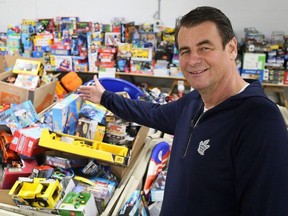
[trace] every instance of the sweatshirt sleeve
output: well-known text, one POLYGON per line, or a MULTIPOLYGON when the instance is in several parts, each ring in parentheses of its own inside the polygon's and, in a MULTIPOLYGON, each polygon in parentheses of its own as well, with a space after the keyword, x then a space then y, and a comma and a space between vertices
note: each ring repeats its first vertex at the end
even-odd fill
POLYGON ((246 107, 246 115, 239 118, 239 136, 236 136, 237 144, 234 149, 235 182, 236 186, 235 190, 241 215, 242 216, 266 215, 281 216, 288 215, 288 132, 281 115, 275 104, 262 100, 258 100, 246 107))
POLYGON ((169 102, 168 104, 162 105, 144 101, 128 99, 107 90, 103 94, 101 100, 101 104, 113 113, 119 117, 128 121, 137 123, 142 125, 160 130, 165 133, 173 134, 177 123, 180 112, 178 110, 178 105, 174 102, 169 102))

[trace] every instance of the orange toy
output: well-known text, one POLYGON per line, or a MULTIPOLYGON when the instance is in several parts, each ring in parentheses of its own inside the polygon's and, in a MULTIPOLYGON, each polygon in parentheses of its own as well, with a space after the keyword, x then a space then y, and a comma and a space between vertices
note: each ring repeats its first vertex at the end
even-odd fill
POLYGON ((76 90, 82 83, 82 80, 81 79, 76 72, 72 71, 71 71, 61 78, 61 83, 68 92, 76 90))

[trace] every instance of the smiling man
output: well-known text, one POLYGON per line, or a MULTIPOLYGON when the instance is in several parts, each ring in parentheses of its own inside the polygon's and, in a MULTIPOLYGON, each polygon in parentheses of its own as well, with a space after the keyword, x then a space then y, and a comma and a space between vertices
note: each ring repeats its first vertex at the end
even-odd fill
POLYGON ((180 67, 185 78, 195 90, 187 94, 178 100, 164 105, 155 104, 147 102, 127 99, 105 90, 95 76, 95 86, 83 86, 79 88, 80 96, 87 100, 101 104, 121 118, 157 129, 174 136, 161 215, 166 216, 280 216, 288 216, 288 133, 282 116, 276 104, 269 100, 263 91, 260 82, 256 81, 250 84, 246 83, 239 74, 235 62, 237 55, 237 41, 230 21, 219 9, 204 6, 194 9, 182 17, 175 31, 176 44, 179 50, 180 67))

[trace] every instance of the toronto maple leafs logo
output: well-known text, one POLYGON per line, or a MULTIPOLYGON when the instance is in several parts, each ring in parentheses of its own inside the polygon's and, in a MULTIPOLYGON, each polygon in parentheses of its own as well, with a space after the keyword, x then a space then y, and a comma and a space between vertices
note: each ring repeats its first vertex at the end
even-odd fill
POLYGON ((209 140, 201 141, 199 144, 198 150, 197 150, 200 155, 204 155, 204 152, 211 146, 209 145, 208 144, 210 140, 211 139, 207 139, 209 140))

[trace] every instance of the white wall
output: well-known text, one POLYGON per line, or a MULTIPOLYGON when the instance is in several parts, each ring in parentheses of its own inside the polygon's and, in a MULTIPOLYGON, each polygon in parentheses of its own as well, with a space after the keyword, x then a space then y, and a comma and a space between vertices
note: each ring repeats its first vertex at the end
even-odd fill
POLYGON ((288 35, 288 24, 287 20, 288 0, 282 0, 267 1, 257 0, 245 0, 239 1, 231 0, 104 0, 22 0, 0 0, 0 31, 6 31, 8 24, 20 24, 23 17, 27 19, 42 18, 54 18, 57 16, 79 16, 81 21, 95 21, 107 23, 114 17, 123 17, 128 21, 144 22, 153 20, 153 16, 158 8, 158 2, 160 1, 161 5, 160 17, 165 26, 174 27, 175 22, 175 18, 181 16, 198 6, 205 5, 216 6, 228 15, 231 20, 238 39, 243 37, 245 27, 255 27, 269 38, 273 31, 283 31, 288 35))

